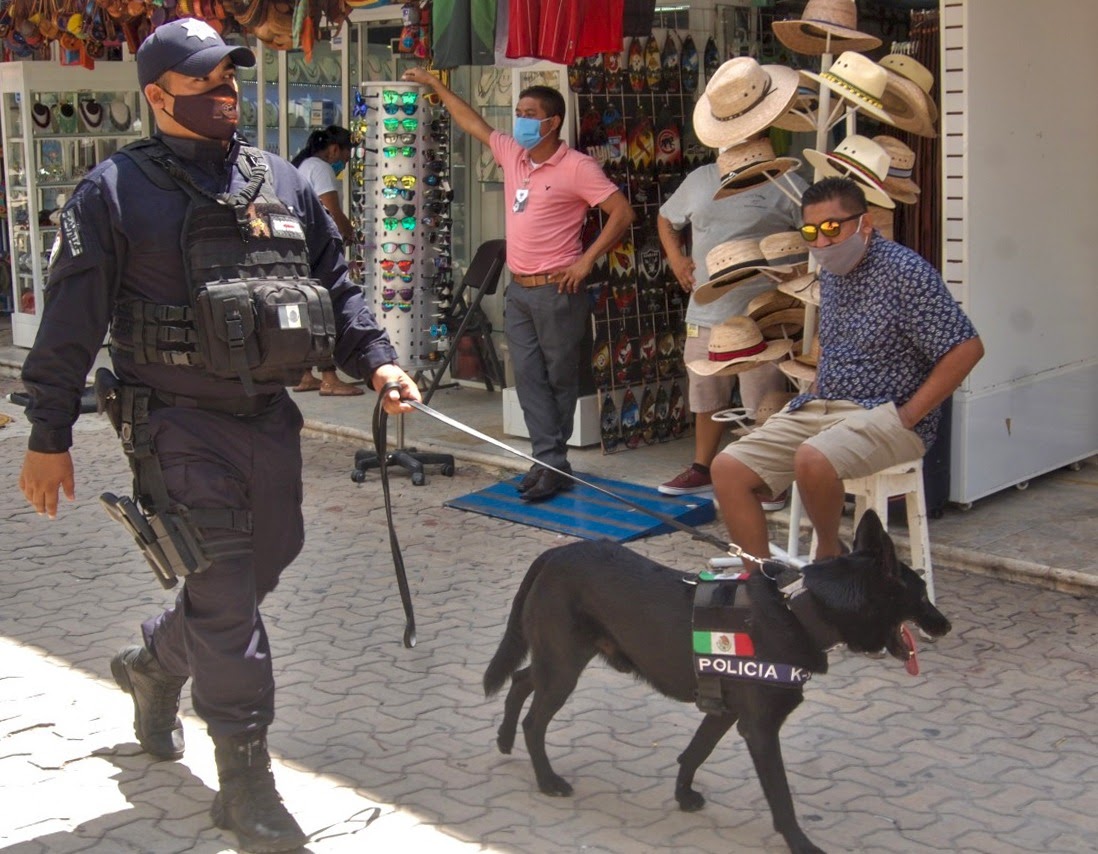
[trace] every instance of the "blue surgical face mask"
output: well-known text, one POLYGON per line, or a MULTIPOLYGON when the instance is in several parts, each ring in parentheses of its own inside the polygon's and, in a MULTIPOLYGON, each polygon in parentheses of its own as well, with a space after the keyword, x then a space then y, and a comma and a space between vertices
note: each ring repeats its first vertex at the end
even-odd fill
POLYGON ((531 117, 517 117, 514 121, 514 130, 513 135, 516 141, 526 150, 530 150, 537 146, 545 137, 540 133, 540 126, 549 118, 539 120, 531 117))
POLYGON ((341 159, 331 162, 330 165, 334 172, 337 178, 339 178, 344 170, 346 163, 344 160, 341 159))

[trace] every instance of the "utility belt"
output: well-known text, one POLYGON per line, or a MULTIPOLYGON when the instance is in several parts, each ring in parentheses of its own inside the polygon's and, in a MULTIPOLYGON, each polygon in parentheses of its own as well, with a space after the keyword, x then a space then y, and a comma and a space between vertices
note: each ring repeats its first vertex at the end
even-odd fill
POLYGON ((316 279, 271 277, 209 282, 194 293, 194 307, 159 305, 135 300, 121 305, 115 315, 111 345, 114 350, 132 353, 136 364, 155 363, 195 367, 216 378, 239 379, 250 396, 256 394, 254 383, 292 384, 310 367, 331 361, 336 337, 336 323, 329 292, 316 279))
MULTIPOLYGON (((243 556, 251 551, 252 517, 250 511, 227 508, 189 508, 170 500, 160 463, 152 443, 148 414, 159 406, 173 405, 165 397, 213 405, 199 407, 224 411, 223 406, 241 401, 204 400, 168 395, 146 387, 123 385, 109 369, 101 368, 96 372, 94 385, 99 411, 106 414, 119 437, 134 474, 134 492, 137 500, 108 493, 101 494, 100 500, 109 515, 123 526, 133 538, 164 589, 174 588, 180 575, 184 577, 207 570, 214 561, 243 556), (211 542, 202 532, 208 528, 234 532, 211 542)), ((270 406, 273 394, 245 399, 257 407, 262 399, 270 406)))

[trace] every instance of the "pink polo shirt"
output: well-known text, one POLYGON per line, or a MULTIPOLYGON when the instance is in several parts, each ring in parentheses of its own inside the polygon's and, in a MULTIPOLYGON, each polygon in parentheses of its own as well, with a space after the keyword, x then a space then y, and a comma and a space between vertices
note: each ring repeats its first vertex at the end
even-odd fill
POLYGON ((547 161, 537 165, 532 164, 527 151, 510 136, 495 130, 489 138, 492 152, 504 175, 507 251, 507 264, 513 273, 526 274, 553 272, 567 267, 582 254, 581 233, 587 210, 602 203, 618 190, 593 159, 562 144, 547 161), (514 210, 519 189, 527 191, 523 211, 514 210))

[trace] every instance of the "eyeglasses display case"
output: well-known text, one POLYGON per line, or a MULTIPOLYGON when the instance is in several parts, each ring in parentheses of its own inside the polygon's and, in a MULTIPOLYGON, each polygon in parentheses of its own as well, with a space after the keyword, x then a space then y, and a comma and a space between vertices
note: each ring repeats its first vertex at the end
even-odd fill
POLYGON ((63 67, 51 62, 0 62, 0 88, 7 211, 12 288, 12 333, 15 346, 31 347, 37 331, 51 249, 57 236, 59 212, 84 175, 95 165, 149 130, 145 101, 139 92, 135 62, 98 62, 94 75, 81 67, 63 67))

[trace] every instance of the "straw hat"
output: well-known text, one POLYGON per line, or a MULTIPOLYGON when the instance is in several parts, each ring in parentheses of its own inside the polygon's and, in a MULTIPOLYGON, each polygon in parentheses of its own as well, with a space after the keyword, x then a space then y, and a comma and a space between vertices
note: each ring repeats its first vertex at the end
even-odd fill
POLYGON ((808 263, 808 247, 798 231, 789 231, 769 235, 760 241, 760 249, 769 266, 770 272, 790 274, 800 265, 808 263))
POLYGON ((717 164, 721 180, 720 188, 714 196, 714 200, 725 198, 755 187, 766 182, 770 178, 777 178, 789 171, 800 167, 800 162, 797 158, 787 157, 776 157, 769 136, 763 135, 753 139, 727 148, 718 155, 717 164))
POLYGON ((805 319, 805 309, 803 305, 784 309, 764 315, 757 320, 758 328, 766 339, 791 339, 797 336, 803 330, 805 319))
POLYGON ((818 84, 808 79, 802 79, 798 87, 796 96, 788 111, 773 122, 774 127, 794 132, 814 132, 816 128, 815 116, 819 105, 819 97, 818 84))
POLYGON ((752 368, 761 362, 775 361, 790 352, 793 342, 786 339, 766 341, 755 322, 747 317, 736 316, 712 327, 708 344, 708 358, 704 360, 694 360, 687 363, 687 367, 696 374, 705 376, 737 374, 752 368))
POLYGON ((813 272, 778 284, 778 291, 790 297, 816 306, 820 305, 820 285, 817 273, 813 272))
POLYGON ((715 301, 728 292, 732 288, 745 283, 750 279, 761 273, 767 266, 757 240, 747 238, 727 241, 716 246, 706 254, 706 264, 709 280, 695 286, 692 294, 697 303, 704 305, 715 301))
POLYGON ((756 409, 754 417, 755 427, 761 426, 771 416, 781 411, 796 395, 785 391, 769 391, 764 394, 756 409))
POLYGON ((795 355, 794 358, 780 362, 778 366, 781 371, 794 380, 811 383, 815 380, 820 353, 819 336, 817 335, 811 340, 809 352, 795 355))
POLYGON ((896 205, 883 188, 883 181, 888 175, 889 155, 879 144, 864 136, 854 134, 845 138, 834 151, 825 154, 814 149, 805 150, 804 155, 814 167, 822 172, 825 177, 844 176, 854 179, 864 191, 868 202, 891 209, 896 205))
POLYGON ((934 80, 932 72, 923 65, 913 58, 904 54, 889 54, 880 60, 879 65, 915 83, 928 97, 928 106, 930 110, 931 119, 936 122, 938 118, 937 106, 930 94, 934 80))
POLYGON ((781 43, 795 52, 807 55, 819 55, 844 51, 866 51, 875 49, 881 45, 880 39, 857 30, 857 11, 855 0, 808 0, 800 19, 776 22, 772 25, 774 33, 781 43))
POLYGON ((916 157, 915 152, 900 140, 888 135, 878 135, 872 139, 884 149, 890 158, 888 174, 883 183, 883 188, 888 195, 895 200, 905 204, 915 204, 921 191, 918 185, 911 179, 916 157))
POLYGON ((938 117, 937 105, 929 94, 933 81, 931 72, 911 57, 899 54, 892 54, 882 59, 880 66, 886 70, 886 87, 881 99, 884 108, 892 118, 895 126, 919 136, 933 137, 937 135, 934 126, 938 117))
POLYGON ((757 322, 763 316, 785 309, 795 307, 799 304, 797 300, 779 292, 778 288, 771 290, 758 295, 749 302, 745 310, 744 314, 757 322))
POLYGON ((801 70, 800 75, 810 78, 826 86, 846 101, 872 117, 888 124, 894 124, 891 116, 886 112, 882 101, 889 72, 858 52, 847 51, 840 55, 826 72, 819 74, 801 70))
POLYGON ((695 134, 702 143, 714 148, 724 148, 752 137, 769 126, 774 120, 786 112, 796 93, 799 76, 795 70, 781 65, 760 65, 753 57, 736 57, 722 64, 710 79, 694 110, 693 121, 695 134))
POLYGON ((870 204, 867 209, 867 214, 870 221, 874 228, 881 232, 882 236, 890 240, 894 239, 894 210, 886 209, 870 204))

